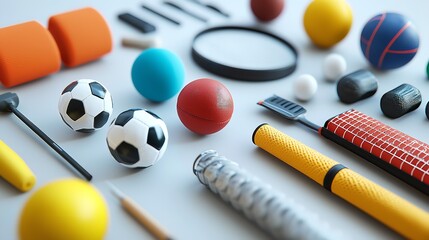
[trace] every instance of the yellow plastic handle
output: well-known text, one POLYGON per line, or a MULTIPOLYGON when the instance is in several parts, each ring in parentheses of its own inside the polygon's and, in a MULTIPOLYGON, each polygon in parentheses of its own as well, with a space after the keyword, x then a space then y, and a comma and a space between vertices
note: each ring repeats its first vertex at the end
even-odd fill
POLYGON ((34 185, 36 181, 36 178, 33 173, 19 155, 13 151, 10 147, 0 140, 0 176, 10 183, 15 187, 20 190, 24 192, 30 190, 34 185))
MULTIPOLYGON (((337 195, 404 236, 411 239, 429 239, 429 213, 415 206, 409 202, 349 169, 346 168, 339 171, 335 176, 332 182, 331 191, 337 195)), ((322 185, 326 174, 330 169, 338 163, 313 149, 294 139, 267 124, 258 127, 255 131, 253 137, 253 142, 258 146, 322 185)))

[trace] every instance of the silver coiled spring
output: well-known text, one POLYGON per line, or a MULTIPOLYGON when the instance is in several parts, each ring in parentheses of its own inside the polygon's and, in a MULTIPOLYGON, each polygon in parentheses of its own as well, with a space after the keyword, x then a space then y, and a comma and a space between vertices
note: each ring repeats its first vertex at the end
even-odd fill
POLYGON ((207 150, 199 155, 195 161, 193 167, 194 174, 198 177, 199 181, 210 189, 213 193, 217 194, 225 201, 229 203, 237 210, 245 214, 246 217, 255 222, 262 228, 278 239, 306 239, 310 240, 323 239, 345 239, 340 233, 332 230, 329 226, 314 214, 305 209, 300 205, 292 200, 287 198, 282 194, 272 189, 272 187, 262 182, 244 170, 240 168, 238 164, 228 159, 223 156, 219 156, 217 152, 213 150, 207 150))

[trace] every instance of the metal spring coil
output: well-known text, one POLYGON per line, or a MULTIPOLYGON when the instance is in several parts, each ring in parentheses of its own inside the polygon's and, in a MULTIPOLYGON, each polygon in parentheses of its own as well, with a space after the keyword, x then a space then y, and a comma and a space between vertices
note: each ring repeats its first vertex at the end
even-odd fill
POLYGON ((208 187, 213 193, 217 194, 226 202, 230 203, 234 208, 243 213, 249 219, 255 222, 263 229, 277 239, 307 239, 311 240, 322 239, 344 239, 343 235, 336 231, 333 231, 329 225, 294 201, 285 197, 284 195, 272 189, 272 187, 262 182, 247 172, 240 168, 238 164, 228 159, 223 156, 219 156, 217 152, 213 150, 207 150, 199 155, 195 161, 193 167, 194 173, 202 184, 208 187))

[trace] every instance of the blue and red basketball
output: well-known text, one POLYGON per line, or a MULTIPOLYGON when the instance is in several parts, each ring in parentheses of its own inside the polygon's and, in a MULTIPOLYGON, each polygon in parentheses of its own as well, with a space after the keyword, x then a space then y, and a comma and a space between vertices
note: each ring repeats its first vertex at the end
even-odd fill
POLYGON ((415 26, 411 23, 409 19, 402 15, 397 13, 391 13, 390 12, 380 14, 370 19, 363 28, 360 41, 361 45, 361 49, 365 57, 375 68, 383 70, 399 68, 411 61, 416 54, 419 46, 419 36, 415 26))

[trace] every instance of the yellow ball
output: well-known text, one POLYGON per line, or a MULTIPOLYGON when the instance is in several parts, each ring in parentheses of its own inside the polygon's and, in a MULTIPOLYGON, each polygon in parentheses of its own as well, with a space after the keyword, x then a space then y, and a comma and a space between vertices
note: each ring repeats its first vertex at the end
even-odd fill
POLYGON ((348 33, 351 27, 353 17, 351 8, 345 0, 313 0, 308 6, 304 15, 304 26, 307 34, 315 45, 321 48, 329 48, 341 41, 348 33))
POLYGON ((48 184, 39 189, 30 196, 23 209, 19 221, 19 238, 22 240, 77 240, 95 240, 102 239, 105 235, 108 225, 108 208, 103 198, 99 192, 87 182, 77 179, 67 179, 56 181, 48 184))

